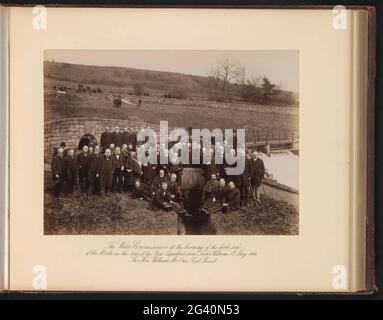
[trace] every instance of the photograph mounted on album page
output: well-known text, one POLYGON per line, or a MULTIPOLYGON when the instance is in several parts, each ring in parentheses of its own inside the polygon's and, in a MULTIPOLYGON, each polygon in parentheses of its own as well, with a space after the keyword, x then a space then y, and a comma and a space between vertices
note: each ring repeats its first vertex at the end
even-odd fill
POLYGON ((368 172, 369 165, 371 96, 373 92, 370 81, 374 45, 370 41, 374 17, 372 9, 239 9, 59 8, 40 7, 2 7, 2 15, 8 23, 9 59, 9 216, 3 288, 8 290, 81 291, 308 292, 369 292, 374 288, 369 236, 374 220, 368 220, 371 200, 368 172))

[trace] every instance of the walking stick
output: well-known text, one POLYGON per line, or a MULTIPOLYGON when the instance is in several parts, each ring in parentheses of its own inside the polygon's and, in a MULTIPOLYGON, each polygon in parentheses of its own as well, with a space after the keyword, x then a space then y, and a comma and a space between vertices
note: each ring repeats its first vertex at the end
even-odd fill
POLYGON ((255 196, 255 191, 250 182, 248 182, 252 195, 254 201, 256 201, 255 196))

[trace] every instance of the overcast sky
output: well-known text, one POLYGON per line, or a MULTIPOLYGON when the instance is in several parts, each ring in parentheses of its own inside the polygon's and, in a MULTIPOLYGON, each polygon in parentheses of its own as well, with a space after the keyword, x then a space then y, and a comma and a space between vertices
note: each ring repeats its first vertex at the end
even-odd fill
POLYGON ((45 60, 54 60, 58 62, 66 62, 70 63, 103 66, 107 66, 128 67, 140 69, 175 72, 196 75, 207 76, 212 67, 227 57, 233 62, 242 64, 245 67, 248 78, 255 78, 263 76, 268 77, 272 82, 278 85, 283 89, 298 92, 299 90, 299 50, 293 50, 221 51, 205 51, 173 50, 169 51, 165 50, 45 50, 45 60))

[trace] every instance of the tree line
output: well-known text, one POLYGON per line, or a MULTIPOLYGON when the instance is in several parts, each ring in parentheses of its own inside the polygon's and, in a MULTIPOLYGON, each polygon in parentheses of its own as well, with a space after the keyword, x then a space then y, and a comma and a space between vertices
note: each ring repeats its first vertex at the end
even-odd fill
POLYGON ((244 66, 239 63, 235 63, 226 58, 210 70, 208 76, 208 96, 210 100, 217 101, 222 101, 241 100, 245 102, 264 104, 276 103, 281 104, 294 105, 298 105, 297 97, 293 92, 281 90, 279 86, 273 83, 270 79, 265 76, 257 78, 248 77, 244 66))

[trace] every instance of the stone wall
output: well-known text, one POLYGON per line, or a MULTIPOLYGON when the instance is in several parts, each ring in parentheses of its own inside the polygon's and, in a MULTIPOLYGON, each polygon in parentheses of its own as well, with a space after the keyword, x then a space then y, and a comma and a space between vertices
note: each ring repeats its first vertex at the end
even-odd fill
POLYGON ((61 142, 65 142, 68 148, 72 148, 77 149, 78 147, 79 141, 84 134, 92 134, 97 140, 99 143, 101 134, 105 129, 107 125, 112 132, 114 126, 119 126, 122 131, 125 127, 132 128, 137 128, 150 126, 154 131, 159 132, 159 125, 151 125, 141 122, 128 120, 106 119, 79 118, 75 119, 69 118, 64 119, 50 120, 44 122, 44 159, 46 163, 50 163, 54 148, 59 146, 61 142))

